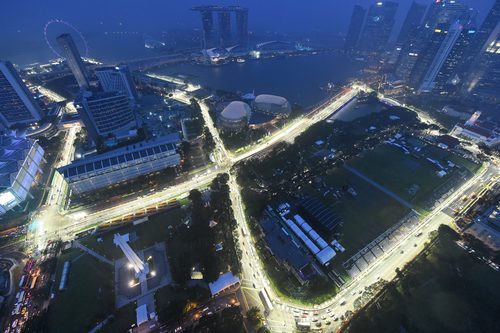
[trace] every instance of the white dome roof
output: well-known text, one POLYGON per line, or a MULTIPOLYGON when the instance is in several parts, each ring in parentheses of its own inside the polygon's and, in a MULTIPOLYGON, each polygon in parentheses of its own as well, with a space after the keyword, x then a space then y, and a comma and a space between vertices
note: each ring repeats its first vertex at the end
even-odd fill
POLYGON ((248 118, 251 114, 251 110, 250 106, 246 103, 239 101, 233 101, 226 106, 221 113, 221 116, 229 120, 238 120, 246 117, 248 118))
POLYGON ((262 94, 257 96, 256 95, 255 102, 258 103, 266 103, 279 105, 283 105, 289 102, 284 97, 273 95, 266 94, 262 94))

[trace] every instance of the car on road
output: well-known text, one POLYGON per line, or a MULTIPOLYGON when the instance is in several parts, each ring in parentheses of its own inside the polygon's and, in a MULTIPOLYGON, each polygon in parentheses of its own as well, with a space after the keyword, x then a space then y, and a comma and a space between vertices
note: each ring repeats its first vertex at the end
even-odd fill
POLYGON ((345 304, 346 304, 346 299, 344 298, 340 300, 339 305, 341 305, 341 306, 345 304))

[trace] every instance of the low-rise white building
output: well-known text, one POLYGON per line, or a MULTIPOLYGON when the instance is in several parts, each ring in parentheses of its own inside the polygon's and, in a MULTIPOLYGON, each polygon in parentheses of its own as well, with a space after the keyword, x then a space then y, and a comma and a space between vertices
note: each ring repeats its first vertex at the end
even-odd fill
POLYGON ((233 101, 226 106, 220 114, 218 118, 219 124, 222 129, 226 131, 230 131, 235 132, 245 129, 248 125, 251 115, 251 110, 250 106, 246 103, 241 101, 233 101))
POLYGON ((500 136, 497 129, 486 128, 478 125, 477 124, 473 125, 458 124, 452 129, 451 135, 458 137, 464 137, 474 142, 479 143, 483 143, 490 147, 497 145, 500 141, 500 136))
POLYGON ((479 143, 483 143, 490 147, 497 145, 500 141, 500 129, 497 123, 488 120, 484 121, 479 120, 481 113, 480 111, 476 111, 464 124, 458 124, 452 129, 451 135, 459 137, 464 137, 474 142, 479 143))
POLYGON ((287 99, 284 98, 284 97, 266 94, 262 94, 257 96, 253 102, 253 106, 255 111, 274 116, 285 118, 289 116, 291 112, 291 106, 287 99))

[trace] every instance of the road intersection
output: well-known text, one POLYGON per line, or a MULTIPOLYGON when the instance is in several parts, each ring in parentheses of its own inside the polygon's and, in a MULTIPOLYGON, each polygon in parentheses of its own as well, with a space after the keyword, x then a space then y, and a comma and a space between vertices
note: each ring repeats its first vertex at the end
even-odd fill
MULTIPOLYGON (((361 91, 366 89, 358 85, 354 85, 308 114, 294 120, 259 143, 236 155, 226 150, 218 131, 209 113, 209 109, 203 100, 197 100, 200 105, 202 116, 214 140, 216 146, 214 152, 215 165, 192 175, 190 179, 184 182, 98 211, 86 210, 60 213, 62 202, 61 195, 64 191, 65 182, 54 177, 45 207, 35 214, 28 240, 34 241, 39 249, 49 240, 59 238, 66 240, 72 240, 77 233, 105 222, 175 198, 186 197, 190 190, 203 187, 210 183, 218 173, 226 172, 230 175, 229 184, 234 215, 239 227, 237 229, 239 246, 242 250, 242 285, 238 294, 244 313, 253 305, 265 310, 258 293, 265 290, 274 305, 274 310, 266 312, 266 322, 272 332, 291 332, 296 326, 296 318, 321 326, 326 332, 336 330, 341 323, 333 319, 349 310, 354 311, 354 301, 360 296, 364 289, 380 279, 390 280, 394 277, 396 268, 400 268, 413 259, 422 249, 430 233, 438 228, 440 224, 453 224, 453 217, 445 213, 463 195, 475 190, 498 174, 498 168, 493 164, 488 165, 444 200, 411 232, 404 237, 373 264, 343 287, 337 296, 322 304, 308 306, 280 298, 273 290, 255 248, 246 218, 244 208, 235 174, 230 168, 239 162, 259 155, 280 142, 293 140, 315 123, 326 119, 340 109, 361 91)), ((64 148, 61 163, 69 163, 73 157, 74 151, 64 148)), ((174 94, 174 97, 185 102, 190 101, 190 96, 185 92, 174 94)), ((76 129, 71 128, 65 146, 72 146, 76 129)))

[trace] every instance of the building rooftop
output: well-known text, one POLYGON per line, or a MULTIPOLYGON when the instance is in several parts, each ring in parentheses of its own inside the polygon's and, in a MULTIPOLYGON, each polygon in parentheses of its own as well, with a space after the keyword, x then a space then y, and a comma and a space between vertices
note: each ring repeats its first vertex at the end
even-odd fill
POLYGON ((310 262, 306 254, 303 253, 290 236, 281 225, 274 220, 271 219, 262 221, 261 225, 264 230, 266 242, 271 249, 274 255, 285 261, 296 270, 299 271, 310 262))
POLYGON ((274 95, 266 94, 261 94, 255 97, 255 102, 258 103, 267 103, 279 105, 283 105, 289 102, 283 97, 274 95))
POLYGON ((238 277, 234 276, 231 272, 227 272, 227 273, 220 275, 218 279, 213 282, 209 283, 209 288, 211 292, 212 295, 215 295, 219 293, 225 289, 234 285, 240 283, 240 281, 238 277))
POLYGON ((104 92, 92 92, 86 91, 81 95, 82 96, 76 99, 81 99, 81 97, 84 97, 87 101, 91 102, 92 101, 96 101, 108 98, 119 96, 123 96, 125 95, 121 92, 114 91, 104 92))
POLYGON ((331 247, 328 246, 326 247, 318 253, 317 252, 316 257, 320 263, 324 265, 329 262, 329 261, 335 257, 336 253, 331 247))
POLYGON ((58 169, 58 171, 66 177, 70 177, 106 168, 123 163, 128 162, 157 154, 176 150, 176 145, 180 140, 178 133, 173 133, 168 135, 148 140, 143 141, 119 148, 100 154, 93 154, 58 169))
POLYGON ((241 119, 245 117, 250 117, 251 114, 251 110, 250 106, 246 103, 239 101, 233 101, 226 106, 221 113, 221 117, 231 120, 236 120, 241 119))
POLYGON ((449 135, 442 135, 438 137, 438 142, 442 143, 446 145, 451 148, 457 147, 456 146, 460 143, 458 139, 449 135))
POLYGON ((492 131, 475 125, 462 125, 463 128, 472 132, 488 138, 492 136, 492 131))
POLYGON ((0 136, 0 188, 9 187, 11 184, 11 174, 16 173, 19 169, 26 156, 26 153, 30 148, 33 143, 26 139, 10 136, 0 136))

